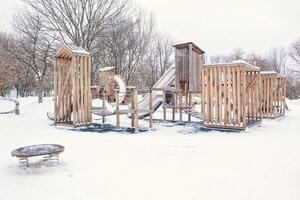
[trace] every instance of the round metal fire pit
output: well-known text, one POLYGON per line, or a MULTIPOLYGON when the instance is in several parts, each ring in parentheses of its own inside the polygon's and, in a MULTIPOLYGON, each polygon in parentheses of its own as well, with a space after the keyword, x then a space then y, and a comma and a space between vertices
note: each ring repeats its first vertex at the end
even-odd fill
POLYGON ((47 160, 53 161, 57 163, 59 162, 59 154, 63 152, 65 148, 64 147, 64 146, 56 144, 40 144, 36 145, 33 145, 19 148, 12 151, 11 154, 13 156, 19 158, 20 164, 21 164, 28 167, 29 166, 28 159, 29 157, 40 156, 45 156, 44 158, 47 160))

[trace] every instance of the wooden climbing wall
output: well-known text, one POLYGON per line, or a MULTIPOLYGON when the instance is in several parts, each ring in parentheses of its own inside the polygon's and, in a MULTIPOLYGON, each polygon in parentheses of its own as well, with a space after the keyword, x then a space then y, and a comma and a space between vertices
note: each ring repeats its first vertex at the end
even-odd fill
POLYGON ((204 124, 206 127, 219 128, 238 128, 236 129, 244 128, 253 122, 261 120, 260 105, 260 94, 259 69, 243 63, 237 63, 233 64, 205 65, 202 70, 202 82, 201 111, 204 118, 204 124))
POLYGON ((285 104, 286 82, 286 77, 275 72, 261 72, 261 87, 262 93, 261 104, 262 116, 265 118, 273 118, 284 115, 285 113, 285 104))

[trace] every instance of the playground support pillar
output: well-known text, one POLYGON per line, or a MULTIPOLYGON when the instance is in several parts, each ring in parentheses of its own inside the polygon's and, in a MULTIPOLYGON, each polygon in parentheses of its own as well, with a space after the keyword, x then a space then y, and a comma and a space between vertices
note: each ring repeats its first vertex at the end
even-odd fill
POLYGON ((120 120, 119 105, 119 92, 120 91, 116 90, 116 126, 118 130, 120 127, 120 120))
POLYGON ((135 89, 134 88, 133 94, 133 98, 134 114, 134 123, 135 133, 138 133, 139 132, 138 127, 138 91, 135 89))
POLYGON ((166 121, 166 93, 164 89, 163 92, 163 120, 166 121))
POLYGON ((149 120, 149 128, 152 129, 153 127, 153 115, 152 100, 152 89, 150 89, 149 92, 149 109, 150 113, 149 120))

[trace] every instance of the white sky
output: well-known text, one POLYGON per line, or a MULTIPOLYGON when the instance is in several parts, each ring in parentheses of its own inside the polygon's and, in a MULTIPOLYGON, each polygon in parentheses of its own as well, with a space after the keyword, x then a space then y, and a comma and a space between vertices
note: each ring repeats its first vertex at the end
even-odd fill
MULTIPOLYGON (((210 55, 227 53, 231 52, 233 48, 239 47, 249 52, 254 52, 263 53, 275 46, 288 45, 300 37, 300 0, 134 0, 144 8, 153 12, 156 16, 156 22, 160 31, 170 35, 178 42, 182 42, 193 41, 210 55)), ((10 30, 9 22, 15 7, 20 5, 20 0, 0 0, 1 4, 0 11, 0 30, 10 30)))

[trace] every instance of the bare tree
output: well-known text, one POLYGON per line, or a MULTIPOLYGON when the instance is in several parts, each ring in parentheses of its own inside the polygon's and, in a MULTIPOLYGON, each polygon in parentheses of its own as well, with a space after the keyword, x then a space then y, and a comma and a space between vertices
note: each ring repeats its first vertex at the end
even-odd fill
POLYGON ((223 55, 212 55, 214 56, 210 56, 210 63, 213 64, 228 63, 232 61, 232 60, 229 56, 223 55))
POLYGON ((95 46, 93 54, 95 59, 94 61, 98 64, 98 68, 93 70, 98 70, 99 67, 109 66, 113 66, 117 67, 117 71, 125 78, 126 84, 132 84, 135 75, 142 62, 145 55, 150 42, 151 36, 153 33, 153 20, 152 16, 141 10, 139 10, 135 13, 134 17, 130 18, 123 16, 118 19, 119 23, 115 26, 108 30, 105 37, 98 38, 97 43, 95 46))
POLYGON ((269 53, 267 57, 268 60, 270 64, 274 71, 278 72, 276 73, 281 73, 286 74, 286 70, 287 54, 284 48, 272 48, 269 53))
POLYGON ((172 46, 173 42, 171 38, 170 40, 170 36, 163 36, 159 34, 156 34, 153 38, 149 47, 143 63, 143 70, 142 68, 139 75, 143 75, 141 72, 147 73, 147 76, 145 73, 144 76, 149 77, 150 80, 147 81, 147 86, 150 87, 154 85, 157 81, 174 62, 172 58, 171 57, 173 53, 173 48, 172 46), (144 69, 148 67, 148 70, 144 69))
POLYGON ((55 36, 49 36, 43 26, 45 22, 43 16, 27 11, 16 16, 13 24, 15 32, 17 33, 15 39, 10 42, 6 47, 6 50, 19 62, 19 66, 23 67, 31 70, 32 74, 34 74, 37 91, 39 99, 39 103, 42 103, 43 91, 45 87, 45 81, 47 76, 52 76, 52 68, 53 56, 56 48, 55 43, 56 39, 55 36))
POLYGON ((290 56, 296 63, 297 64, 300 66, 300 39, 299 39, 294 43, 292 44, 289 55, 290 55, 290 56))
POLYGON ((240 48, 235 48, 234 50, 233 48, 233 52, 229 55, 231 56, 229 56, 232 61, 235 60, 244 60, 245 53, 244 50, 243 50, 240 48))
POLYGON ((128 0, 23 0, 30 8, 44 17, 45 21, 44 25, 49 31, 53 31, 59 33, 64 43, 72 42, 77 45, 82 47, 90 51, 95 40, 99 37, 101 37, 105 30, 111 27, 111 23, 127 8, 128 0))

